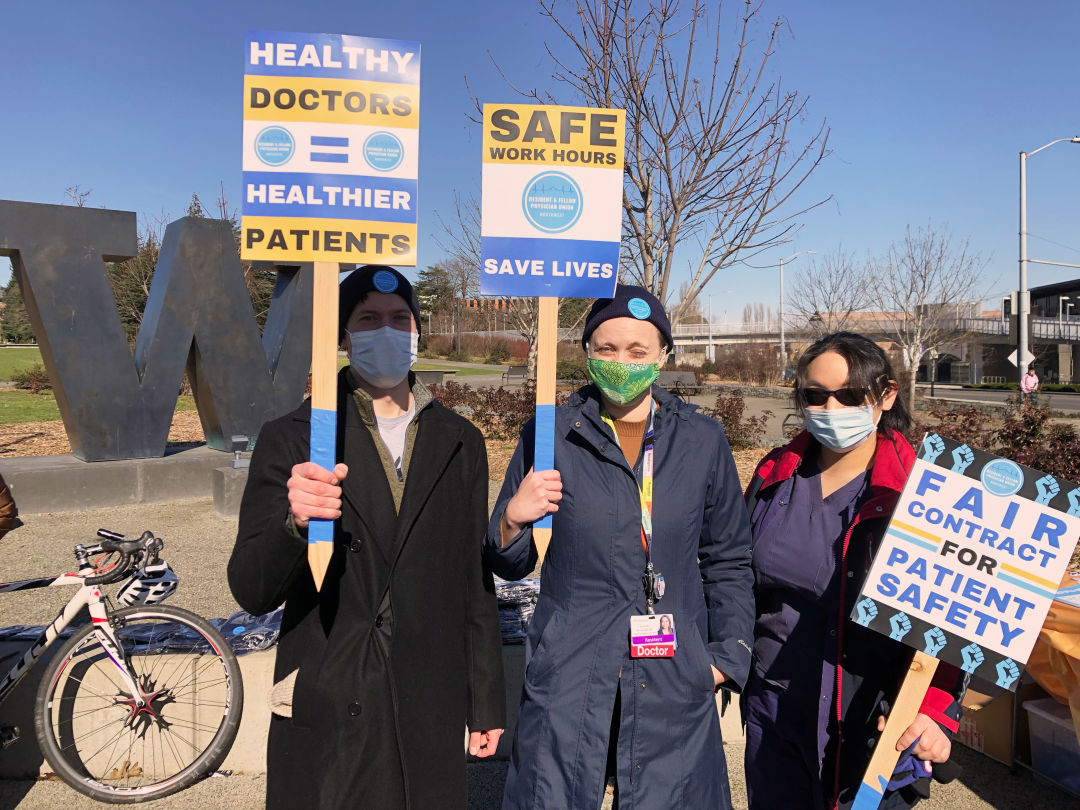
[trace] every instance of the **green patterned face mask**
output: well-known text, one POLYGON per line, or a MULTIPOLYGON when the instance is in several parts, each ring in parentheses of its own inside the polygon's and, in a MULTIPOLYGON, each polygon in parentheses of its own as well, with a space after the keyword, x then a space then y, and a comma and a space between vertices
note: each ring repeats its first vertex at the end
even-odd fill
POLYGON ((623 363, 589 357, 586 362, 591 378, 608 400, 617 405, 625 405, 632 402, 651 386, 658 376, 660 366, 659 362, 649 363, 623 363))

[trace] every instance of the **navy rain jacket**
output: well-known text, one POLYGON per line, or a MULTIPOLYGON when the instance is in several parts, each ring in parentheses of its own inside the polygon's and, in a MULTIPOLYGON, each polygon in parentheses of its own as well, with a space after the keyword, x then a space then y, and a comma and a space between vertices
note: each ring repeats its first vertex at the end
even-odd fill
MULTIPOLYGON (((730 808, 728 778, 710 664, 730 677, 725 687, 740 690, 749 673, 754 619, 749 524, 732 455, 721 426, 656 386, 653 563, 666 580, 666 592, 655 612, 674 614, 678 646, 673 659, 632 659, 629 655, 629 619, 647 611, 641 579, 644 568, 638 484, 642 460, 633 472, 610 429, 602 422, 598 390, 589 385, 556 410, 555 464, 563 480, 563 498, 553 518, 553 538, 542 570, 541 593, 528 631, 526 676, 503 805, 504 810, 578 810, 599 807, 603 791, 609 735, 617 691, 621 689, 617 773, 621 810, 730 808)), ((532 571, 537 559, 530 528, 501 548, 499 526, 505 507, 533 462, 533 422, 525 426, 491 519, 484 551, 493 570, 506 579, 519 579, 532 571)))

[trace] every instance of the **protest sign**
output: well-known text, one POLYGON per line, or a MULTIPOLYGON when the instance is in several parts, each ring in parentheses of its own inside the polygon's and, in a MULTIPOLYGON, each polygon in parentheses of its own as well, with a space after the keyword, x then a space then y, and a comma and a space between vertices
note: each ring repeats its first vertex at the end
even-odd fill
POLYGON ((618 273, 622 218, 625 112, 620 110, 534 105, 484 105, 482 200, 482 255, 481 292, 490 295, 557 297, 611 297, 618 273))
POLYGON ((249 260, 317 261, 415 265, 420 53, 419 43, 333 34, 248 32, 244 84, 243 189, 240 255, 249 260))
POLYGON ((926 435, 851 616, 855 622, 915 648, 913 660, 852 808, 876 808, 897 762, 896 741, 914 719, 940 659, 1007 689, 1014 689, 1034 645, 1080 535, 1080 486, 933 433, 926 435))
MULTIPOLYGON (((335 465, 339 263, 415 265, 420 53, 419 43, 335 34, 248 32, 245 51, 241 257, 248 260, 314 262, 310 460, 331 471, 335 465)), ((309 562, 316 588, 320 589, 333 549, 333 521, 312 519, 308 526, 309 562)))
POLYGON ((1080 491, 1075 484, 930 433, 925 440, 864 585, 852 620, 1005 688, 1013 689, 1033 646, 1080 534, 1080 491))
MULTIPOLYGON (((625 110, 540 105, 484 104, 481 245, 482 253, 481 294, 539 298, 538 315, 534 470, 546 470, 554 467, 555 365, 558 336, 558 298, 563 297, 612 297, 617 282, 622 222, 625 110)), ((533 539, 542 562, 551 538, 551 515, 533 524, 533 539)))

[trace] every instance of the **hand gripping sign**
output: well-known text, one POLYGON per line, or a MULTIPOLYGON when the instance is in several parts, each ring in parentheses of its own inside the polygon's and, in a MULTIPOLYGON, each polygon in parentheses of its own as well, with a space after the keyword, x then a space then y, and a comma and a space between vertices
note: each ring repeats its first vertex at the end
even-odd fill
POLYGON ((1069 497, 1076 485, 932 433, 923 439, 921 450, 878 550, 851 618, 857 623, 915 648, 913 660, 852 808, 876 808, 897 762, 896 741, 914 720, 940 659, 1007 689, 1013 689, 1032 650, 1080 534, 1080 518, 1069 497))
MULTIPOLYGON (((558 336, 558 297, 612 297, 617 279, 621 232, 625 113, 621 110, 535 105, 484 105, 482 200, 482 259, 481 290, 482 294, 539 298, 534 469, 538 471, 554 468, 555 359, 558 336)), ((533 539, 542 562, 551 536, 551 515, 533 524, 533 539)))
MULTIPOLYGON (((245 53, 243 179, 241 257, 250 260, 314 262, 310 460, 331 471, 335 465, 338 263, 415 265, 420 50, 419 43, 333 34, 248 32, 245 53)), ((333 549, 333 521, 312 519, 308 524, 309 562, 316 588, 320 590, 333 549)))

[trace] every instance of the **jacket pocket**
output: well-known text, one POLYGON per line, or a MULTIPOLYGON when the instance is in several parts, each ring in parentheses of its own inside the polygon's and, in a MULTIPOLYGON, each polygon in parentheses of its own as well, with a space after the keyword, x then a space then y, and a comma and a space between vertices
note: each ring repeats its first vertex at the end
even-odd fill
POLYGON ((534 684, 554 668, 558 660, 558 656, 553 653, 560 638, 560 628, 563 623, 562 618, 563 612, 552 612, 549 618, 538 628, 538 635, 526 668, 526 680, 534 684))
POLYGON ((680 648, 685 650, 688 654, 685 663, 687 679, 693 687, 713 692, 715 688, 714 678, 712 672, 712 660, 706 645, 696 624, 692 623, 684 639, 680 644, 680 648))

